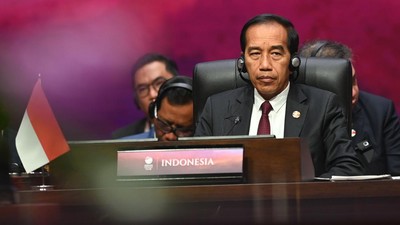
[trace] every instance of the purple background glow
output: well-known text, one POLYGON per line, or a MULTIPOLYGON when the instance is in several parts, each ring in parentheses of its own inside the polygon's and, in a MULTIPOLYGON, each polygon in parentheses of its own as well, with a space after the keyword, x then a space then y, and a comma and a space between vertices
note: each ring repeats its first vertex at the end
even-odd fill
POLYGON ((67 1, 45 0, 15 1, 11 0, 1 0, 0 7, 0 93, 12 117, 11 126, 17 130, 38 74, 41 74, 43 87, 67 140, 108 139, 114 129, 118 128, 144 116, 134 105, 130 81, 130 70, 133 63, 139 56, 147 52, 158 52, 168 55, 178 63, 181 73, 190 76, 196 63, 205 61, 236 58, 240 55, 239 36, 242 25, 250 18, 260 13, 275 13, 286 17, 294 23, 300 35, 301 44, 311 39, 320 38, 338 40, 350 46, 355 53, 355 65, 359 79, 360 88, 393 99, 399 113, 400 107, 399 82, 397 66, 400 55, 400 45, 398 39, 400 28, 400 1, 396 0, 323 0, 288 0, 284 1, 264 0, 173 0, 71 0, 67 1))

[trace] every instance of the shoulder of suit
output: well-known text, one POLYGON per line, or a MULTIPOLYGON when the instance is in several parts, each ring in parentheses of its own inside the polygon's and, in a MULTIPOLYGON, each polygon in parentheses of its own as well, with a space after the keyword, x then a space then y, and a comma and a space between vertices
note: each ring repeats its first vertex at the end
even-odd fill
POLYGON ((226 98, 230 96, 236 96, 245 92, 252 92, 253 88, 251 85, 247 85, 237 88, 223 91, 212 95, 213 98, 226 98))
POLYGON ((140 133, 144 131, 145 123, 146 125, 147 120, 146 118, 142 118, 142 119, 136 121, 132 123, 125 126, 121 127, 116 130, 112 132, 112 137, 115 138, 120 138, 126 136, 140 133))
POLYGON ((312 86, 304 84, 300 84, 296 83, 295 84, 291 83, 291 88, 297 88, 301 90, 308 95, 308 94, 321 96, 328 95, 334 95, 336 94, 330 91, 319 88, 312 86))
POLYGON ((392 100, 389 99, 385 97, 378 95, 373 94, 365 91, 360 91, 359 98, 359 99, 368 101, 369 102, 373 101, 374 102, 380 102, 382 103, 391 104, 392 100))

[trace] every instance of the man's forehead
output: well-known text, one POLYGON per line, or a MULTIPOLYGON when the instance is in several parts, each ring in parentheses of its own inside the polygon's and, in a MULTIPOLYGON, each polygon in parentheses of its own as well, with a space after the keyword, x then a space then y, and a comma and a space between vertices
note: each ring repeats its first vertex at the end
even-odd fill
POLYGON ((156 67, 150 68, 142 68, 145 70, 138 70, 135 76, 134 83, 135 81, 136 85, 145 84, 149 84, 155 80, 160 78, 161 77, 168 79, 173 77, 173 74, 172 74, 166 70, 165 65, 163 66, 165 67, 154 68, 156 67))
POLYGON ((250 27, 246 34, 247 44, 247 48, 257 48, 268 46, 272 47, 277 49, 286 47, 288 45, 287 40, 287 32, 285 28, 279 24, 276 23, 272 24, 260 24, 250 27))
POLYGON ((175 123, 179 125, 186 125, 180 123, 186 123, 187 121, 191 121, 193 117, 193 101, 191 101, 185 104, 171 104, 166 96, 160 101, 162 101, 160 109, 158 109, 158 115, 164 119, 166 121, 170 123, 175 123))

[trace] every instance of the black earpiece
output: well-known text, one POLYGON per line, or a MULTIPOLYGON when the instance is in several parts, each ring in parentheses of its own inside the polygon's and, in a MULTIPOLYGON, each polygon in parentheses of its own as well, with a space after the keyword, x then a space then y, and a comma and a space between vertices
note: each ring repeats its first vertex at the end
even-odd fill
POLYGON ((244 56, 240 56, 242 57, 238 58, 236 63, 239 74, 242 80, 244 80, 246 82, 250 83, 250 80, 248 76, 246 66, 245 68, 245 63, 244 56))
POLYGON ((245 68, 245 63, 244 56, 240 56, 242 57, 238 58, 237 62, 237 66, 239 73, 246 73, 247 71, 246 66, 245 68))
POLYGON ((292 58, 291 56, 289 67, 290 71, 294 71, 298 69, 301 63, 300 57, 296 54, 293 54, 292 58))

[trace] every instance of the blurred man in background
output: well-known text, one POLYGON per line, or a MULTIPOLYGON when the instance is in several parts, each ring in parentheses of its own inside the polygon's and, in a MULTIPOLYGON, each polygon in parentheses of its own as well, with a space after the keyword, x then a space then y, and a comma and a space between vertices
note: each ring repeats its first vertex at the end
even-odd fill
POLYGON ((136 105, 146 116, 138 121, 116 130, 112 134, 112 138, 119 138, 149 131, 154 130, 152 122, 148 117, 148 110, 149 104, 155 100, 160 86, 168 79, 172 78, 178 74, 178 68, 176 63, 172 60, 163 55, 156 53, 151 53, 141 56, 135 63, 131 74, 132 76, 132 85, 134 92, 134 101, 136 105))
MULTIPOLYGON (((354 148, 364 155, 367 161, 366 168, 366 174, 383 174, 400 175, 400 125, 398 116, 397 116, 393 102, 389 99, 359 90, 357 80, 356 71, 353 64, 352 79, 352 141, 354 148)), ((339 42, 323 40, 315 40, 304 44, 300 52, 300 56, 305 57, 342 58, 352 61, 353 55, 351 49, 347 46, 339 42)))

